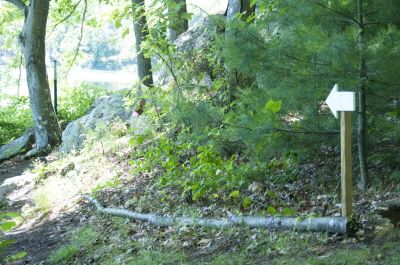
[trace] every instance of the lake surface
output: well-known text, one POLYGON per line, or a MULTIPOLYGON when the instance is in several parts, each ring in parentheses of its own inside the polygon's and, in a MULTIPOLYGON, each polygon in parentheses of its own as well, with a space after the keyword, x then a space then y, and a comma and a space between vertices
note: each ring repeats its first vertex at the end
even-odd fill
MULTIPOLYGON (((58 88, 69 87, 78 87, 81 83, 85 83, 111 91, 115 91, 124 88, 131 87, 136 82, 137 78, 136 72, 120 71, 106 71, 98 70, 78 69, 70 70, 66 80, 65 77, 65 73, 59 72, 57 74, 57 80, 58 88)), ((25 69, 21 70, 20 88, 19 89, 16 83, 20 75, 19 69, 14 69, 9 72, 11 76, 11 80, 7 86, 5 82, 6 76, 4 73, 5 67, 0 67, 0 90, 1 92, 13 95, 29 95, 26 79, 25 69)), ((48 77, 51 88, 53 91, 54 77, 54 68, 47 68, 48 77)))

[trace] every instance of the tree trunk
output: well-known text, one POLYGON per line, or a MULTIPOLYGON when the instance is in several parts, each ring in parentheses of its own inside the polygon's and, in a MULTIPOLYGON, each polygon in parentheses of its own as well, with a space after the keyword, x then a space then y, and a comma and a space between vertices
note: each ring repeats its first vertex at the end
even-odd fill
POLYGON ((32 116, 34 121, 36 149, 31 150, 27 155, 34 155, 46 150, 51 146, 55 146, 61 143, 61 131, 58 122, 51 100, 51 95, 47 75, 45 61, 45 39, 47 19, 49 10, 49 4, 50 0, 31 0, 27 7, 22 0, 10 0, 8 1, 19 8, 25 17, 23 29, 19 36, 19 41, 24 55, 26 68, 28 86, 30 97, 30 107, 32 111, 32 116))
POLYGON ((353 219, 346 217, 312 217, 306 218, 284 217, 252 217, 254 216, 245 217, 229 215, 227 219, 213 219, 182 217, 165 217, 152 214, 144 214, 130 211, 125 209, 105 208, 99 203, 97 199, 93 199, 90 195, 81 195, 86 199, 94 203, 98 211, 105 214, 124 217, 150 223, 152 225, 165 227, 166 226, 173 226, 181 224, 199 225, 205 227, 210 227, 220 229, 224 229, 235 226, 243 226, 251 228, 260 228, 276 230, 312 231, 337 233, 346 234, 351 234, 357 231, 357 224, 353 219))
MULTIPOLYGON (((251 13, 255 11, 255 6, 251 7, 250 0, 229 0, 228 3, 227 9, 225 13, 227 22, 234 20, 234 16, 238 13, 244 13, 244 19, 248 17, 251 13)), ((239 80, 239 74, 236 68, 232 67, 228 64, 225 69, 228 82, 228 88, 229 102, 232 103, 235 99, 236 90, 239 85, 238 78, 239 80)), ((225 35, 227 41, 234 41, 235 35, 235 30, 226 30, 225 35)))
POLYGON ((141 49, 141 44, 148 34, 148 30, 147 25, 146 18, 143 14, 145 11, 144 0, 132 0, 133 5, 134 19, 134 31, 136 42, 137 59, 138 77, 139 79, 144 85, 149 87, 153 85, 153 78, 151 70, 152 66, 151 65, 151 58, 145 58, 141 49))
POLYGON ((254 12, 255 12, 255 5, 251 6, 251 1, 249 0, 228 0, 228 3, 227 8, 225 12, 225 16, 227 16, 227 20, 233 20, 233 16, 238 13, 243 13, 243 18, 245 19, 249 16, 254 12))
MULTIPOLYGON (((238 85, 237 78, 237 70, 233 67, 228 64, 227 63, 225 68, 226 74, 226 76, 228 80, 228 89, 229 103, 233 102, 235 98, 236 89, 238 85)), ((227 21, 231 21, 234 20, 234 15, 241 12, 241 0, 229 0, 226 12, 227 21)), ((225 35, 226 41, 234 41, 235 35, 235 31, 233 30, 226 30, 225 35)))
POLYGON ((181 18, 182 14, 187 13, 187 7, 186 0, 173 0, 174 2, 179 3, 183 2, 184 3, 180 8, 178 14, 177 12, 179 23, 176 25, 174 25, 169 28, 169 38, 171 42, 174 42, 180 34, 188 30, 188 19, 184 18, 184 19, 181 18))
POLYGON ((358 0, 358 12, 359 34, 359 46, 360 48, 359 65, 358 89, 359 95, 358 132, 357 136, 358 140, 358 146, 359 162, 362 188, 365 192, 368 187, 368 181, 369 177, 368 170, 366 148, 366 88, 367 74, 365 54, 365 27, 363 19, 362 0, 358 0))

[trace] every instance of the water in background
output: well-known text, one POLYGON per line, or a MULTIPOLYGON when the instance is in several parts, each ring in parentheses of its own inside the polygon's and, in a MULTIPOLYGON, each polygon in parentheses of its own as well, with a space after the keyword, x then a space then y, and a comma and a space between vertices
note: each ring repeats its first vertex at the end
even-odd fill
MULTIPOLYGON (((69 72, 67 79, 67 82, 64 78, 64 74, 60 72, 57 75, 58 88, 69 87, 78 87, 82 83, 87 83, 87 84, 111 91, 115 91, 124 88, 131 87, 133 83, 137 81, 137 75, 135 72, 121 71, 106 71, 98 70, 76 69, 69 72)), ((17 81, 20 75, 19 69, 14 69, 10 71, 11 77, 11 81, 8 82, 8 86, 4 81, 5 76, 0 76, 0 92, 12 95, 29 95, 26 78, 25 69, 21 69, 20 85, 18 89, 17 81)), ((53 91, 54 69, 52 68, 47 68, 47 70, 51 91, 53 91)), ((0 73, 5 70, 0 67, 0 73)))

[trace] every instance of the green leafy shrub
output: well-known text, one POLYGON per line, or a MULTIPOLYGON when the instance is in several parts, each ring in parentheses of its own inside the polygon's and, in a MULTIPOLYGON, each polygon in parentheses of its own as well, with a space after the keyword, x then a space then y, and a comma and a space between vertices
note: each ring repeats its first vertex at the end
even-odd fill
POLYGON ((24 132, 28 128, 33 126, 33 123, 31 111, 29 107, 29 96, 18 96, 3 94, 0 95, 0 100, 2 104, 0 111, 0 145, 5 144, 10 141, 21 136, 24 132))
POLYGON ((60 93, 60 97, 58 101, 58 117, 59 121, 71 121, 79 118, 85 115, 87 111, 96 99, 106 94, 105 90, 94 87, 84 83, 79 86, 80 87, 66 88, 62 89, 60 93))
MULTIPOLYGON (((2 221, 2 220, 5 216, 10 217, 21 217, 21 215, 16 213, 2 213, 4 214, 0 214, 0 232, 5 231, 11 230, 16 224, 15 222, 11 221, 2 221)), ((6 247, 15 242, 16 242, 16 240, 10 239, 6 240, 2 240, 1 235, 0 233, 0 252, 2 252, 6 247)), ((4 261, 16 260, 16 259, 24 257, 24 256, 28 253, 24 252, 23 253, 19 253, 8 258, 4 259, 4 261)))
MULTIPOLYGON (((0 98, 2 105, 0 112, 0 146, 21 136, 28 128, 33 126, 32 114, 29 105, 29 96, 16 96, 4 94, 0 94, 0 98)), ((64 88, 60 90, 60 95, 58 99, 58 121, 69 121, 77 119, 85 114, 95 100, 101 96, 106 94, 105 90, 85 84, 80 85, 82 86, 71 88, 64 88)))
MULTIPOLYGON (((214 193, 221 191, 227 188, 237 187, 244 183, 237 172, 240 167, 235 166, 236 158, 235 156, 228 158, 220 156, 218 150, 212 145, 200 145, 197 143, 183 142, 185 143, 177 143, 171 140, 166 134, 162 134, 154 144, 140 150, 138 147, 139 152, 134 152, 135 160, 131 161, 136 165, 136 169, 132 173, 136 173, 149 171, 156 167, 163 168, 159 176, 159 184, 161 187, 172 186, 179 186, 183 188, 184 193, 190 190, 192 193, 192 199, 195 200, 203 196, 210 191, 214 193)), ((133 146, 140 145, 150 138, 143 134, 142 136, 133 138, 130 142, 133 146)))
POLYGON ((220 128, 211 129, 207 127, 202 134, 191 133, 191 128, 182 128, 176 137, 171 137, 164 133, 155 140, 151 140, 154 136, 150 133, 136 136, 129 141, 134 148, 131 162, 135 167, 131 174, 140 174, 144 172, 153 172, 158 179, 160 187, 177 187, 183 189, 182 196, 190 194, 193 201, 205 196, 221 194, 225 195, 233 190, 241 189, 252 180, 258 180, 272 176, 274 181, 284 182, 293 179, 298 161, 295 154, 288 154, 278 159, 277 158, 268 163, 248 161, 248 158, 235 154, 228 155, 214 143, 225 140, 222 135, 225 131, 220 128))

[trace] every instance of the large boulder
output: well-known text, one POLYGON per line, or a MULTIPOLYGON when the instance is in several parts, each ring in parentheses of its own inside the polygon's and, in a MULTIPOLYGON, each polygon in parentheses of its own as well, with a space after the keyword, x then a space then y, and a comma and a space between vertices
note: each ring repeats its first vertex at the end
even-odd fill
POLYGON ((26 152, 32 149, 32 145, 33 145, 35 141, 34 132, 34 128, 32 127, 25 131, 23 135, 17 139, 10 142, 0 147, 0 161, 7 159, 21 152, 26 152))
MULTIPOLYGON (((123 89, 113 94, 101 97, 96 100, 87 112, 86 115, 68 124, 62 135, 62 143, 59 149, 60 154, 64 154, 69 153, 73 150, 79 151, 84 148, 83 144, 89 131, 93 131, 97 128, 103 128, 105 131, 110 122, 117 119, 121 121, 128 121, 139 118, 133 115, 134 111, 133 107, 124 106, 124 98, 133 93, 132 89, 123 89)), ((96 135, 97 139, 106 135, 106 130, 104 135, 96 135)))
POLYGON ((223 33, 225 26, 225 18, 223 14, 214 14, 201 18, 195 25, 190 28, 185 32, 179 35, 177 39, 174 42, 177 52, 191 52, 195 51, 202 52, 210 47, 211 43, 214 39, 214 33, 223 33))
MULTIPOLYGON (((183 33, 178 36, 174 43, 176 50, 176 58, 183 58, 189 65, 187 67, 191 68, 192 76, 186 77, 190 79, 196 80, 200 74, 205 73, 206 75, 202 82, 205 86, 210 83, 210 78, 214 79, 213 69, 210 65, 207 56, 210 52, 213 43, 215 39, 215 35, 223 33, 225 28, 225 18, 223 14, 214 14, 202 18, 193 26, 183 33)), ((165 78, 165 83, 172 81, 172 77, 165 78)), ((174 71, 179 71, 178 69, 174 69, 174 71)))
POLYGON ((22 175, 6 179, 1 185, 0 188, 0 200, 2 200, 5 194, 9 193, 25 185, 33 182, 36 177, 37 179, 37 174, 28 172, 23 174, 22 175))

